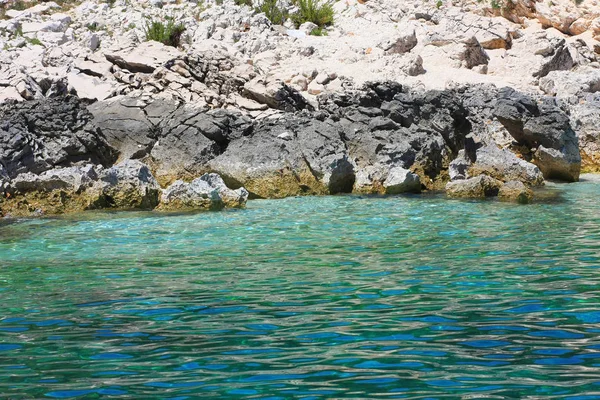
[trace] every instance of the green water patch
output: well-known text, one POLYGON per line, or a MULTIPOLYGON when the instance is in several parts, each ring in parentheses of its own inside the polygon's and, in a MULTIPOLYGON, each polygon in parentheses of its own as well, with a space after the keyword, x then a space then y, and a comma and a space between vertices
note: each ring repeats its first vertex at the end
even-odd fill
POLYGON ((440 196, 363 197, 359 196, 308 197, 250 201, 247 209, 212 213, 87 213, 53 219, 22 220, 0 225, 0 398, 142 398, 146 399, 245 398, 547 398, 596 398, 600 393, 600 298, 598 290, 600 278, 600 184, 588 181, 548 189, 562 191, 561 200, 522 206, 501 202, 448 200, 440 196))

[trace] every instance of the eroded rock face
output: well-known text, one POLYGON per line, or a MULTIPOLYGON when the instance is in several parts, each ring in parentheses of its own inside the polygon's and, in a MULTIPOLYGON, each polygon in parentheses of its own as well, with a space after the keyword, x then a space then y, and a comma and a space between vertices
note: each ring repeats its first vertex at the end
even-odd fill
POLYGON ((7 103, 0 107, 0 161, 9 177, 14 178, 19 174, 29 172, 38 174, 56 167, 65 167, 81 163, 89 163, 107 165, 112 164, 116 158, 116 152, 107 142, 105 137, 92 122, 92 116, 81 101, 75 97, 69 97, 46 99, 20 103, 7 103))
POLYGON ((238 113, 225 110, 213 110, 184 104, 178 100, 159 98, 148 101, 127 96, 122 96, 92 104, 90 110, 94 116, 94 123, 105 132, 108 142, 119 150, 121 159, 140 159, 152 166, 155 176, 162 185, 170 184, 178 178, 192 179, 207 172, 207 163, 224 151, 232 140, 239 138, 251 131, 252 127, 250 119, 238 113))
POLYGON ((520 144, 534 150, 533 161, 540 169, 546 179, 557 179, 569 181, 578 181, 581 165, 581 158, 579 148, 578 139, 570 124, 569 117, 555 105, 550 102, 539 105, 534 101, 510 89, 504 89, 499 92, 499 97, 493 112, 495 117, 500 121, 514 139, 520 144))
POLYGON ((127 160, 105 170, 102 166, 89 164, 82 167, 77 167, 58 168, 45 171, 38 175, 31 173, 20 174, 9 182, 3 212, 13 216, 24 215, 31 215, 56 214, 93 209, 111 208, 122 209, 153 209, 157 205, 160 188, 147 166, 136 160, 127 160))
POLYGON ((288 117, 284 119, 266 120, 257 124, 250 135, 242 137, 231 142, 224 153, 212 160, 209 164, 210 169, 220 174, 226 182, 234 187, 244 186, 253 196, 260 197, 276 198, 299 194, 319 194, 345 192, 351 192, 354 181, 354 169, 345 152, 345 147, 340 129, 331 121, 323 121, 302 117, 288 117))

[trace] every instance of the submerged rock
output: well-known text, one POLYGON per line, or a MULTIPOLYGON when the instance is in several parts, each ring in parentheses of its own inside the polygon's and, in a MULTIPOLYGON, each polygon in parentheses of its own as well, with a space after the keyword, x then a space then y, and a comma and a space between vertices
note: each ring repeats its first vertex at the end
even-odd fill
POLYGON ((499 199, 506 201, 514 201, 523 204, 527 204, 531 202, 533 198, 533 191, 526 186, 520 181, 510 181, 503 184, 498 193, 499 199))

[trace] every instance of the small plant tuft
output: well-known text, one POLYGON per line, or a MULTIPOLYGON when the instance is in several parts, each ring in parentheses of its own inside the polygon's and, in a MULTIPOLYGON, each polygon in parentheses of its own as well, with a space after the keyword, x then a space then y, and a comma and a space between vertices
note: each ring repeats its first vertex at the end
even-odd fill
POLYGON ((334 21, 334 11, 331 3, 326 0, 322 3, 318 0, 297 0, 298 11, 291 16, 293 22, 298 26, 299 26, 306 22, 311 22, 315 24, 320 28, 327 26, 332 25, 334 21))
POLYGON ((314 29, 310 32, 310 35, 315 36, 327 36, 328 34, 328 32, 323 28, 319 27, 314 29))
POLYGON ((29 44, 34 45, 44 46, 43 45, 43 43, 37 38, 26 38, 26 40, 29 44))
POLYGON ((16 38, 17 37, 21 37, 24 36, 23 30, 21 25, 19 24, 16 29, 14 34, 16 38))
POLYGON ((90 31, 93 32, 95 32, 99 30, 99 26, 97 22, 94 22, 86 24, 86 28, 90 31))
POLYGON ((244 5, 252 8, 253 6, 253 0, 234 0, 234 3, 239 6, 243 6, 244 5))
POLYGON ((169 19, 166 25, 162 22, 158 21, 153 21, 147 24, 145 30, 146 41, 156 41, 168 46, 179 47, 181 42, 181 38, 186 29, 184 25, 180 23, 176 23, 171 19, 169 19))
POLYGON ((436 8, 439 9, 443 6, 443 4, 442 0, 438 0, 436 4, 436 8))

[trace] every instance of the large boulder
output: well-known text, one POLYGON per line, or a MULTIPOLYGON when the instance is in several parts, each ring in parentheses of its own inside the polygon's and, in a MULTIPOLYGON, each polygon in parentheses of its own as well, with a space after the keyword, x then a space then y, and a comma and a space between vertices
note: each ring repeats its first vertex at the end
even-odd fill
POLYGON ((571 127, 569 117, 548 99, 546 103, 539 105, 534 100, 511 89, 506 88, 500 91, 493 112, 494 116, 499 120, 518 144, 532 150, 532 160, 541 170, 545 178, 572 181, 578 181, 581 165, 581 159, 577 136, 571 127))
POLYGON ((98 172, 95 166, 89 164, 82 167, 77 166, 73 167, 57 168, 45 171, 38 175, 29 172, 21 174, 10 181, 11 190, 17 193, 40 192, 50 192, 56 190, 62 190, 72 193, 81 193, 91 187, 98 178, 98 172))
POLYGON ((524 183, 528 185, 541 185, 545 182, 542 173, 537 166, 518 157, 513 153, 508 150, 498 148, 494 143, 477 149, 475 162, 469 167, 467 176, 475 176, 483 174, 487 175, 504 182, 516 180, 524 183))
POLYGON ((124 49, 114 52, 109 52, 105 54, 107 60, 121 68, 132 72, 151 73, 168 62, 175 59, 184 57, 184 53, 171 46, 165 46, 164 44, 154 41, 149 41, 130 48, 124 49))
POLYGON ((449 197, 462 198, 484 198, 497 196, 502 184, 502 182, 486 175, 479 175, 479 176, 463 180, 459 180, 448 182, 446 186, 446 193, 449 197))
POLYGON ((126 160, 102 172, 99 177, 99 181, 90 189, 98 199, 92 208, 144 209, 152 209, 156 207, 159 201, 160 187, 147 166, 138 160, 126 160))
POLYGON ((588 95, 585 101, 571 107, 571 120, 579 140, 579 144, 582 160, 582 170, 589 172, 600 172, 600 126, 597 121, 600 121, 600 92, 593 95, 588 95))
POLYGON ((179 180, 175 182, 167 188, 162 191, 160 209, 165 210, 200 209, 206 209, 217 210, 225 207, 230 208, 239 208, 244 207, 248 197, 248 192, 243 188, 239 188, 235 190, 229 189, 219 175, 213 173, 204 175, 189 183, 179 180))
POLYGON ((576 65, 571 51, 571 47, 562 36, 550 31, 541 30, 534 33, 524 35, 512 41, 512 46, 500 60, 492 66, 491 71, 504 74, 519 74, 525 82, 536 84, 537 80, 546 76, 553 71, 569 71, 576 65))
POLYGON ((490 18, 465 12, 457 8, 448 10, 443 18, 436 19, 437 24, 437 31, 446 35, 459 35, 465 37, 469 37, 474 36, 484 49, 507 49, 511 47, 513 35, 520 27, 510 22, 504 18, 498 17, 490 18))
POLYGON ((408 192, 418 193, 421 189, 420 179, 419 176, 403 168, 396 167, 389 170, 387 178, 383 183, 386 194, 396 194, 408 192))
POLYGON ((391 36, 386 37, 376 46, 382 49, 386 52, 392 54, 403 54, 408 52, 414 48, 418 43, 416 34, 414 29, 408 29, 404 31, 396 32, 391 36))

